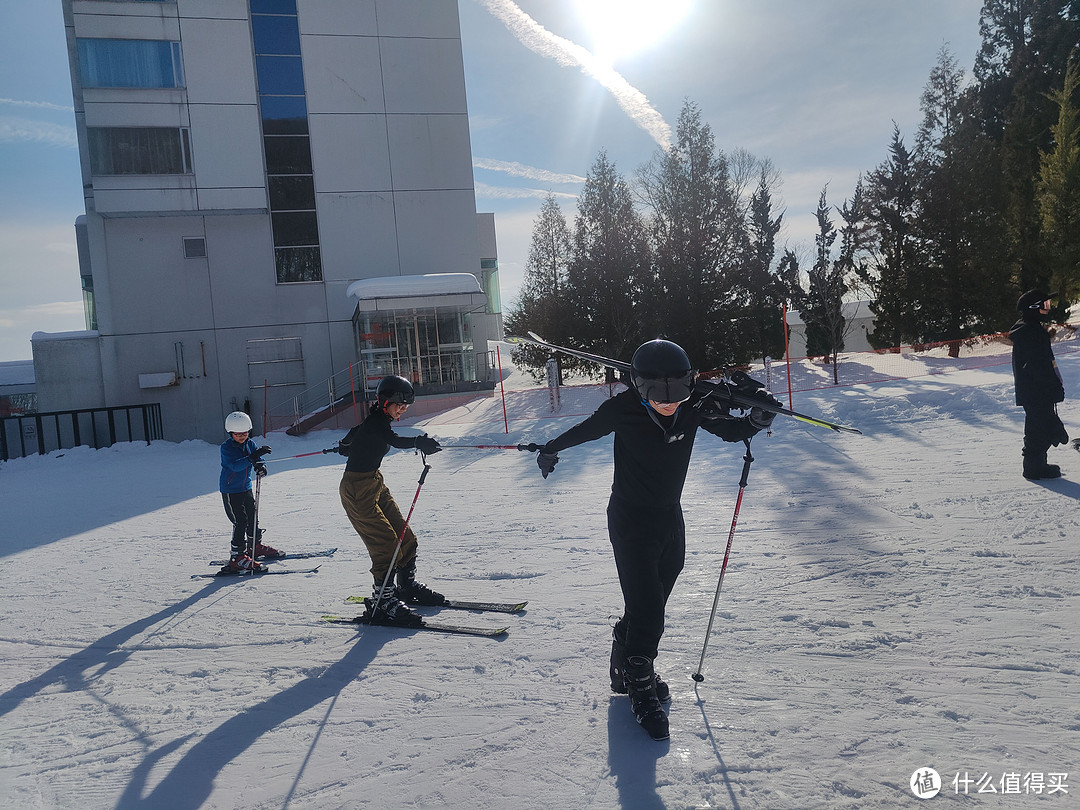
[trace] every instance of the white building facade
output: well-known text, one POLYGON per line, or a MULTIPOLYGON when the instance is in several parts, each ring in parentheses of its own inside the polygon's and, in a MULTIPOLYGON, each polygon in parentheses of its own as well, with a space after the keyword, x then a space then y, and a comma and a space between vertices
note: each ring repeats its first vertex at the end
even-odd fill
POLYGON ((248 409, 259 431, 262 413, 354 364, 376 355, 382 372, 399 373, 433 392, 490 385, 486 340, 501 336, 493 217, 476 213, 457 0, 63 0, 86 204, 77 228, 88 331, 66 340, 34 339, 40 410, 161 402, 166 438, 220 440, 225 413, 248 409), (437 279, 444 274, 470 274, 477 281, 448 295, 422 293, 380 300, 378 311, 348 289, 357 282, 423 276, 437 279))

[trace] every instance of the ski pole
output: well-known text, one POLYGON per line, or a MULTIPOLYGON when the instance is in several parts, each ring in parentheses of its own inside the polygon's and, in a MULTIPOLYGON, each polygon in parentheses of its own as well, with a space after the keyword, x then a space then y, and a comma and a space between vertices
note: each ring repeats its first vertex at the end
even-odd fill
POLYGON ((253 524, 253 532, 250 542, 250 557, 253 567, 247 572, 253 575, 258 541, 258 508, 262 476, 256 473, 256 479, 252 520, 253 524))
POLYGON ((330 449, 326 449, 319 451, 309 452, 291 456, 272 459, 264 459, 262 463, 271 463, 317 455, 331 453, 337 453, 336 449, 332 448, 330 449))
POLYGON ((421 452, 423 470, 418 481, 418 486, 395 547, 389 567, 384 578, 372 609, 372 617, 381 601, 389 580, 393 573, 395 564, 399 554, 402 543, 421 490, 431 466, 426 461, 426 454, 421 452))
POLYGON ((730 554, 744 492, 747 485, 750 466, 754 459, 750 450, 750 439, 743 439, 746 446, 746 453, 743 458, 744 462, 733 516, 728 537, 727 544, 713 602, 712 609, 707 627, 698 669, 692 676, 694 681, 701 683, 704 679, 702 671, 709 639, 715 618, 723 580, 730 554))
POLYGON ((491 449, 514 450, 533 452, 541 450, 543 446, 533 443, 528 444, 506 445, 440 445, 444 449, 491 449))

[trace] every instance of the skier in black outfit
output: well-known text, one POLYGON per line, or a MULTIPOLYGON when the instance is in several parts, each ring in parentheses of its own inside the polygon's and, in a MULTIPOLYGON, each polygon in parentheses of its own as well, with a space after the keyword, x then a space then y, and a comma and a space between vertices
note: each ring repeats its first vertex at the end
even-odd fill
MULTIPOLYGON (((635 718, 655 740, 668 738, 668 719, 660 704, 670 699, 670 688, 655 673, 653 664, 664 628, 666 602, 684 565, 685 531, 680 500, 698 427, 729 442, 745 441, 770 424, 776 414, 754 407, 746 417, 734 417, 715 400, 694 391, 696 374, 684 350, 675 343, 658 339, 642 345, 635 353, 631 364, 631 388, 604 402, 591 416, 547 443, 539 453, 538 464, 545 479, 553 471, 560 451, 614 433, 614 477, 607 512, 608 529, 624 601, 624 613, 614 627, 610 666, 611 689, 618 693, 629 693, 635 718)), ((781 404, 762 389, 759 394, 773 404, 781 404)))
POLYGON ((386 376, 377 387, 376 402, 367 418, 353 429, 338 443, 337 452, 349 458, 338 489, 341 502, 354 529, 361 537, 371 557, 374 587, 368 610, 372 623, 419 626, 423 619, 409 608, 407 604, 440 605, 445 603, 445 597, 416 580, 417 538, 403 517, 379 470, 382 460, 392 447, 406 449, 416 448, 428 456, 442 449, 436 440, 425 435, 414 437, 399 436, 392 428, 392 421, 400 419, 416 396, 410 381, 398 376, 386 376), (386 579, 400 538, 401 545, 394 568, 386 579))
POLYGON ((1063 383, 1051 347, 1050 336, 1041 322, 1049 314, 1051 302, 1045 291, 1034 289, 1021 296, 1017 305, 1022 317, 1010 330, 1009 336, 1013 344, 1012 357, 1016 404, 1025 409, 1025 425, 1023 453, 1023 477, 1030 479, 1045 479, 1061 477, 1060 466, 1047 463, 1047 452, 1050 447, 1068 443, 1068 435, 1056 411, 1056 404, 1065 399, 1063 383))

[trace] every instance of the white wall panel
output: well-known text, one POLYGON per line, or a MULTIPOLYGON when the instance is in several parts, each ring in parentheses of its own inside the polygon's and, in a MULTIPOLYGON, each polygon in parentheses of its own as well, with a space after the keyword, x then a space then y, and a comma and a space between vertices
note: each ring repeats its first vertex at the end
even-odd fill
POLYGON ((316 189, 321 192, 342 191, 385 191, 391 188, 390 157, 387 131, 386 116, 379 114, 309 114, 309 126, 313 163, 316 174, 316 189))
POLYGON ((252 105, 190 105, 192 128, 191 133, 193 160, 198 186, 204 188, 238 187, 243 188, 259 187, 265 185, 265 176, 259 115, 256 107, 252 105))
POLYGON ((394 37, 455 38, 460 38, 460 29, 457 0, 376 0, 380 35, 394 37))
POLYGON ((445 191, 441 192, 404 192, 394 194, 396 220, 399 233, 409 236, 399 240, 401 274, 466 272, 477 274, 479 265, 474 194, 470 191, 445 191))
POLYGON ((298 2, 298 16, 301 34, 328 34, 340 36, 375 36, 378 32, 374 0, 315 0, 315 2, 298 2))
POLYGON ((458 40, 438 39, 401 39, 385 38, 381 40, 385 90, 385 108, 388 113, 467 113, 463 64, 460 44, 458 40))
POLYGON ((318 194, 319 227, 325 280, 354 280, 373 277, 399 275, 401 271, 398 256, 398 233, 392 195, 384 193, 318 194))
POLYGON ((470 137, 467 115, 417 115, 387 115, 393 183, 394 190, 423 190, 472 189, 473 175, 470 159, 470 137))
POLYGON ((378 39, 365 37, 303 36, 301 45, 304 62, 305 81, 309 114, 318 113, 383 112, 385 108, 381 78, 382 72, 378 39))
POLYGON ((254 104, 257 100, 253 48, 248 20, 221 20, 185 19, 181 22, 184 68, 189 102, 194 103, 254 104))

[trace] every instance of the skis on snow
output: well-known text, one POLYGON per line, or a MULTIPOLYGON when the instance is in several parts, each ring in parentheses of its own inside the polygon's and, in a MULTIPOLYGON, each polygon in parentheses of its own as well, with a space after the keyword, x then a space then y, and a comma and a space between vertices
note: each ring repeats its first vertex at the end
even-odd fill
MULTIPOLYGON (((715 381, 699 379, 694 388, 722 403, 742 409, 758 407, 763 410, 785 415, 806 423, 830 429, 834 431, 861 434, 860 430, 796 412, 770 403, 762 398, 738 389, 733 383, 725 379, 715 381)), ((629 377, 632 364, 595 354, 550 343, 533 332, 529 332, 527 337, 506 337, 507 342, 534 345, 611 368, 629 377)))
MULTIPOLYGON (((415 605, 419 607, 431 607, 489 612, 516 613, 524 609, 529 602, 506 603, 448 599, 442 605, 415 605)), ((354 595, 345 599, 346 603, 365 604, 370 597, 354 595)))
MULTIPOLYGON (((330 557, 338 550, 334 548, 315 551, 291 553, 287 553, 283 556, 274 558, 257 558, 257 561, 264 563, 298 559, 304 559, 320 557, 330 557)), ((208 564, 214 566, 223 566, 228 564, 228 560, 213 560, 208 564)))
POLYGON ((365 615, 357 616, 352 618, 328 614, 321 617, 322 622, 340 625, 367 626, 385 627, 394 629, 431 631, 444 633, 490 637, 500 637, 508 634, 508 627, 486 628, 433 621, 425 618, 422 625, 416 626, 399 625, 369 621, 365 615))
POLYGON ((229 571, 223 570, 213 573, 191 575, 192 578, 213 578, 220 577, 257 578, 269 575, 300 574, 312 574, 318 572, 320 565, 315 567, 306 569, 268 569, 260 571, 229 571))

